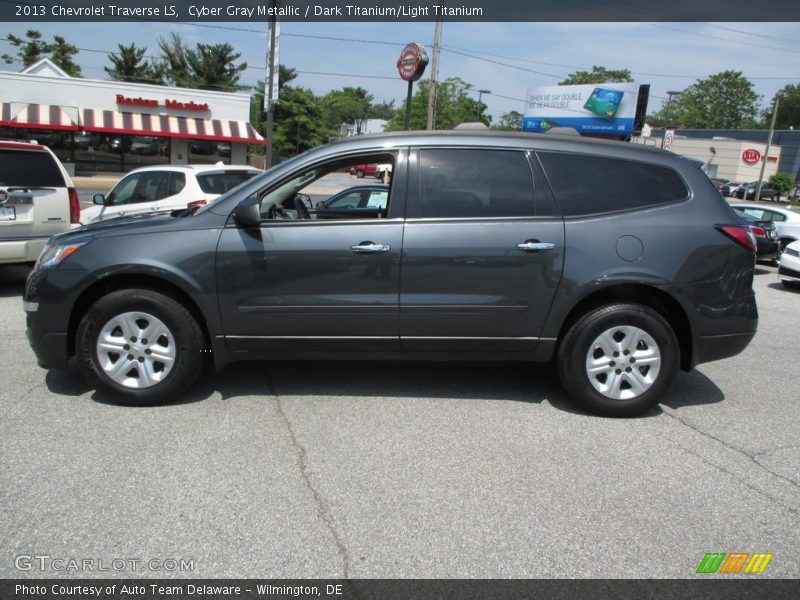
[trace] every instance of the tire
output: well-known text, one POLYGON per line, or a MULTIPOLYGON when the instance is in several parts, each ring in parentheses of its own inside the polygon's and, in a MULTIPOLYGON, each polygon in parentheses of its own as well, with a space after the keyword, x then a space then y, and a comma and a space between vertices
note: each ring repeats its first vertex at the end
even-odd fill
POLYGON ((205 345, 203 334, 196 320, 183 305, 172 298, 152 290, 140 289, 127 289, 113 292, 103 297, 92 305, 82 319, 77 330, 76 351, 80 371, 89 384, 122 404, 141 406, 173 401, 194 382, 201 370, 203 361, 202 355, 205 345))
POLYGON ((677 339, 670 325, 660 314, 643 305, 628 303, 616 303, 599 307, 582 316, 570 327, 562 339, 556 356, 558 373, 563 386, 577 404, 590 412, 607 417, 629 417, 641 415, 657 405, 672 383, 678 371, 680 353, 677 339))
POLYGON ((356 177, 359 179, 363 179, 365 175, 364 171, 362 170, 357 170, 356 173, 356 177))

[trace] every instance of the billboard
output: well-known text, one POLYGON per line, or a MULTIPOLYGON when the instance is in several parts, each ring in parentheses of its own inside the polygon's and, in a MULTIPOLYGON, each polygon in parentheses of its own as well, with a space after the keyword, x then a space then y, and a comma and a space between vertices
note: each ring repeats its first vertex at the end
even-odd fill
POLYGON ((638 83, 605 83, 597 84, 537 87, 528 89, 522 130, 532 132, 544 132, 554 127, 573 127, 583 135, 627 136, 633 133, 640 87, 638 83))

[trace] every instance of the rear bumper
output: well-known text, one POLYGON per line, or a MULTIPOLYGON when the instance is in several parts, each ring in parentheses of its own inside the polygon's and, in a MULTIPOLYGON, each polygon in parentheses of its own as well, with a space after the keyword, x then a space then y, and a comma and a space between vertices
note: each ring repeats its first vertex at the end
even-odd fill
POLYGON ((35 238, 15 240, 4 240, 0 241, 0 264, 31 263, 35 262, 39 257, 49 238, 46 237, 42 238, 35 238))
POLYGON ((742 333, 704 336, 696 338, 693 358, 694 365, 710 362, 734 356, 742 352, 754 337, 756 331, 742 333))

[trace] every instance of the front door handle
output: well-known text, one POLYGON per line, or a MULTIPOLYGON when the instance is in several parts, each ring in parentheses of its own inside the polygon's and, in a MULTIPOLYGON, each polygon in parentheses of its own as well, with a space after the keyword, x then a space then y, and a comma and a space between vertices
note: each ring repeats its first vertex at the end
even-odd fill
POLYGON ((537 240, 527 240, 526 242, 520 243, 516 246, 519 250, 528 252, 532 252, 546 250, 551 250, 555 248, 555 244, 548 242, 540 242, 537 240))
POLYGON ((392 248, 386 244, 376 244, 372 242, 363 242, 360 244, 351 246, 351 251, 355 253, 364 254, 372 254, 389 252, 392 248))

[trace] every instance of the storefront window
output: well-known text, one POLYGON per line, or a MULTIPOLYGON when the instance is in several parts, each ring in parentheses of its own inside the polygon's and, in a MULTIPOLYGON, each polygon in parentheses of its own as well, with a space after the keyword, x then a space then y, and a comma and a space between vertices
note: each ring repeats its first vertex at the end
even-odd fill
POLYGON ((225 164, 231 164, 231 144, 228 142, 221 142, 215 141, 190 139, 188 142, 190 164, 215 164, 218 162, 225 164))

